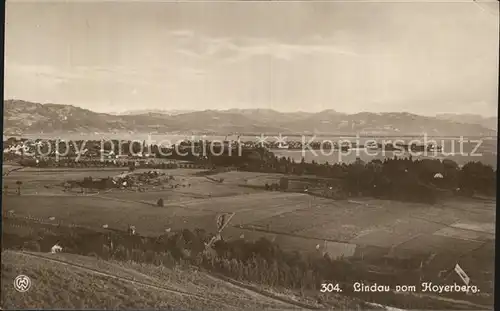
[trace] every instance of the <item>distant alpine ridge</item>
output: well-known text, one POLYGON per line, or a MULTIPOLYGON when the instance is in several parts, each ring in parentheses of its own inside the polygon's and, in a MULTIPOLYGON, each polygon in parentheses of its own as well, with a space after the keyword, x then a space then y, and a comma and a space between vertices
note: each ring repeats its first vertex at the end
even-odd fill
POLYGON ((242 135, 249 134, 289 134, 358 135, 379 135, 402 136, 426 134, 430 136, 497 136, 496 118, 485 118, 473 115, 458 115, 450 114, 431 117, 407 113, 378 113, 364 112, 353 114, 340 113, 333 110, 327 110, 316 113, 298 112, 289 113, 266 109, 240 109, 193 111, 173 111, 151 110, 134 111, 117 114, 98 113, 85 109, 69 105, 35 103, 21 100, 4 100, 4 135, 16 135, 46 133, 117 133, 124 132, 142 133, 215 134, 224 135, 238 133, 242 135))

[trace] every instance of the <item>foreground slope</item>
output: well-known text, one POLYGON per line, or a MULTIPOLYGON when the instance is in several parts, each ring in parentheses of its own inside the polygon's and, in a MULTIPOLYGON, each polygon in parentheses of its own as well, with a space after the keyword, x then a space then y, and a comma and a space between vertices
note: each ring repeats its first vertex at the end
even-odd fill
POLYGON ((49 308, 60 309, 89 308, 122 309, 126 308, 192 310, 231 310, 254 309, 258 310, 283 309, 292 309, 296 307, 229 284, 201 272, 162 268, 130 263, 107 262, 89 257, 67 254, 25 253, 10 251, 2 251, 2 308, 11 309, 45 309, 49 308), (31 289, 25 293, 18 293, 13 286, 13 281, 18 274, 28 275, 32 281, 31 289))

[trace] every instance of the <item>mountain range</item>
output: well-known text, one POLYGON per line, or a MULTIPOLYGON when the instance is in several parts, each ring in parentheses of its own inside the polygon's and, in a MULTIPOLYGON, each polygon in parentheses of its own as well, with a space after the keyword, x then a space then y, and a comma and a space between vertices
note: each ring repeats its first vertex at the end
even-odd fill
POLYGON ((100 113, 69 105, 35 103, 21 100, 4 100, 4 135, 15 135, 45 133, 113 133, 128 132, 141 133, 216 134, 225 135, 230 133, 251 134, 261 133, 345 135, 394 135, 398 136, 427 134, 434 136, 496 136, 496 118, 483 118, 479 116, 461 115, 439 115, 435 117, 424 116, 408 113, 380 113, 364 112, 353 114, 340 113, 334 110, 325 110, 317 113, 305 112, 281 112, 269 109, 244 109, 185 111, 140 110, 116 114, 100 113))
POLYGON ((118 115, 138 115, 152 113, 158 114, 175 115, 187 113, 192 112, 192 110, 172 110, 152 109, 141 109, 139 110, 133 110, 118 112, 111 113, 109 114, 118 115))
POLYGON ((498 117, 484 117, 480 115, 474 114, 457 114, 447 113, 445 114, 440 114, 436 115, 437 118, 462 123, 480 124, 488 128, 497 130, 498 125, 498 117))

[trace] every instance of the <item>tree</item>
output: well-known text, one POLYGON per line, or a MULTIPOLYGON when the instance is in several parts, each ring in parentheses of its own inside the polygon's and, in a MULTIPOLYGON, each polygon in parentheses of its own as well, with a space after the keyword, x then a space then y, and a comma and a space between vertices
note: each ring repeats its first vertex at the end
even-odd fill
POLYGON ((442 161, 444 169, 444 180, 441 181, 442 186, 443 186, 449 189, 456 189, 458 186, 460 169, 457 163, 452 160, 446 159, 442 161))
POLYGON ((157 202, 157 206, 162 207, 164 206, 164 201, 161 197, 157 202))
POLYGON ((428 182, 432 180, 436 173, 440 173, 443 174, 444 172, 444 166, 442 162, 440 160, 436 159, 424 159, 416 163, 418 163, 419 178, 423 181, 424 181, 428 182))
POLYGON ((481 162, 469 162, 463 166, 460 172, 459 177, 459 187, 465 192, 472 194, 477 191, 478 192, 489 195, 495 195, 496 189, 496 173, 491 166, 482 164, 481 162))
POLYGON ((21 191, 22 181, 16 181, 17 189, 18 196, 19 195, 21 195, 21 191))

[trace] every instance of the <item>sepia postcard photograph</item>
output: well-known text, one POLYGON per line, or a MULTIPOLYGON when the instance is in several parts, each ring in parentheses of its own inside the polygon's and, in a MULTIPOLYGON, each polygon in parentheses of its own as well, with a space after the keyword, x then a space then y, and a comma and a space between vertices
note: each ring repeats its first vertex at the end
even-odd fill
POLYGON ((499 2, 495 0, 316 0, 38 1, 4 1, 4 70, 0 310, 197 310, 202 311, 263 310, 494 310, 495 238, 497 181, 499 54, 499 2))

